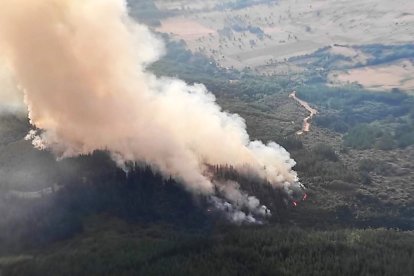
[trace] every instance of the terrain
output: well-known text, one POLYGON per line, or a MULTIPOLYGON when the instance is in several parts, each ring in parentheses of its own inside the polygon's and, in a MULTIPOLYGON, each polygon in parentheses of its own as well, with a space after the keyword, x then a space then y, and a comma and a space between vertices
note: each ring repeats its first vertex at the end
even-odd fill
MULTIPOLYGON (((388 56, 394 51, 386 45, 412 45, 412 34, 414 27, 414 15, 408 11, 414 10, 413 4, 406 1, 389 2, 385 1, 295 1, 240 1, 210 1, 206 2, 188 1, 155 1, 156 9, 169 16, 160 19, 154 30, 168 34, 175 39, 185 41, 188 48, 194 52, 199 52, 210 58, 222 67, 240 69, 249 68, 263 74, 280 75, 290 75, 300 73, 310 67, 305 65, 313 60, 308 57, 322 48, 330 47, 323 57, 334 56, 338 67, 346 66, 348 70, 332 71, 329 80, 334 83, 358 83, 368 89, 383 90, 396 88, 413 91, 412 56, 406 56, 401 59, 393 58, 373 64, 367 61, 374 57, 378 58, 381 54, 377 52, 365 51, 363 46, 375 45, 379 47, 378 42, 385 46, 388 56), (291 62, 289 58, 307 56, 300 62, 291 62)), ((325 70, 324 66, 316 66, 310 70, 325 70)))
POLYGON ((30 128, 25 114, 5 109, 0 112, 0 262, 0 272, 5 275, 184 275, 299 275, 413 275, 414 268, 414 90, 412 85, 414 50, 412 40, 414 16, 407 11, 414 10, 408 1, 255 1, 130 1, 131 13, 137 20, 145 22, 166 42, 166 55, 147 68, 159 76, 179 77, 189 83, 203 83, 212 92, 223 109, 244 117, 251 138, 278 142, 289 151, 297 163, 294 168, 306 189, 306 198, 292 200, 281 190, 273 190, 237 174, 230 168, 213 168, 218 177, 225 175, 238 180, 242 186, 270 208, 272 217, 258 225, 229 223, 219 212, 212 211, 207 198, 191 196, 175 179, 167 179, 143 164, 132 164, 128 174, 118 167, 105 152, 57 161, 51 153, 34 149, 25 137, 30 128), (301 132, 308 110, 291 96, 293 90, 302 102, 318 112, 310 121, 309 131, 301 132))

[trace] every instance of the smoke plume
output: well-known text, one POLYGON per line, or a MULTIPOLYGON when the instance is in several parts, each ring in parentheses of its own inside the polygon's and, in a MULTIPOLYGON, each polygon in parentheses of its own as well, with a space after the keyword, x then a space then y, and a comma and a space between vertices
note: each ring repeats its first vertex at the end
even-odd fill
POLYGON ((11 71, 0 59, 0 116, 4 112, 11 112, 16 113, 14 112, 24 113, 23 95, 16 86, 12 76, 11 71))
POLYGON ((59 158, 88 154, 96 150, 108 150, 120 166, 129 161, 146 162, 167 176, 171 176, 184 183, 186 189, 197 194, 213 195, 218 185, 230 202, 238 196, 253 206, 252 210, 261 209, 260 204, 239 191, 238 185, 213 183, 208 173, 208 165, 231 165, 235 168, 246 168, 274 186, 298 185, 297 174, 291 169, 295 164, 286 150, 273 142, 266 145, 259 141, 250 141, 244 120, 240 116, 223 111, 215 102, 215 97, 201 84, 189 85, 179 79, 159 78, 146 70, 147 65, 159 59, 163 52, 163 44, 144 26, 138 24, 128 17, 127 7, 124 0, 15 0, 2 2, 0 13, 0 61, 4 61, 5 67, 10 68, 17 85, 23 93, 30 121, 39 131, 29 133, 36 147, 53 151, 59 158))
POLYGON ((260 204, 260 202, 255 196, 250 196, 246 193, 240 190, 240 186, 237 182, 231 181, 225 181, 227 182, 215 183, 220 197, 212 196, 210 200, 215 207, 219 210, 224 212, 231 221, 238 223, 244 222, 253 223, 261 223, 263 219, 271 215, 270 210, 265 206, 260 204), (244 212, 241 210, 247 210, 247 214, 244 212))

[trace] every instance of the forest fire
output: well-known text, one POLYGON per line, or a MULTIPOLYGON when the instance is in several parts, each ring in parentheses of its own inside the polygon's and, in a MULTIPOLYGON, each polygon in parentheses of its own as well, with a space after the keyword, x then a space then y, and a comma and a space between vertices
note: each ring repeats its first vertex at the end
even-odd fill
POLYGON ((300 189, 298 175, 293 169, 296 163, 285 148, 273 142, 264 143, 250 138, 243 117, 225 111, 219 106, 214 95, 202 84, 188 84, 180 79, 156 76, 148 67, 164 54, 164 42, 145 26, 134 21, 128 14, 128 6, 126 0, 88 0, 46 0, 40 1, 16 0, 2 6, 0 13, 0 59, 10 66, 11 73, 20 85, 33 129, 27 137, 37 149, 51 151, 59 159, 88 155, 100 150, 107 152, 120 168, 125 168, 130 163, 146 163, 166 177, 174 176, 186 190, 196 195, 221 196, 221 200, 211 200, 225 212, 230 209, 232 220, 254 221, 248 214, 244 214, 240 209, 247 209, 253 214, 266 217, 271 213, 257 198, 243 190, 239 183, 226 177, 224 181, 214 181, 205 167, 231 165, 237 172, 259 178, 265 183, 276 189, 286 186, 287 191, 300 189), (38 34, 42 34, 42 39, 38 39, 38 34))
MULTIPOLYGON (((296 207, 299 205, 299 201, 293 200, 292 203, 293 206, 296 207)), ((308 196, 305 192, 301 200, 302 201, 303 201, 307 200, 308 196)))

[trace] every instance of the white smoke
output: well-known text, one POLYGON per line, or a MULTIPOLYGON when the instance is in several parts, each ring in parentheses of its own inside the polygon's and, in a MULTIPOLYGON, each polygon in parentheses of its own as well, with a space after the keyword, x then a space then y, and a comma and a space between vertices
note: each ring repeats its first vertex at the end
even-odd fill
MULTIPOLYGON (((163 52, 163 45, 145 26, 139 25, 129 18, 124 0, 15 0, 2 2, 0 12, 0 60, 4 60, 24 92, 24 99, 32 125, 42 131, 37 133, 31 132, 28 137, 36 147, 53 151, 60 158, 89 154, 96 150, 108 150, 120 166, 126 162, 146 162, 167 176, 171 176, 182 182, 189 191, 199 194, 213 195, 216 186, 236 209, 246 208, 254 214, 265 214, 258 200, 241 192, 236 184, 212 183, 207 171, 208 165, 231 165, 240 171, 246 168, 275 187, 294 185, 298 182, 297 174, 291 169, 295 164, 286 150, 272 142, 266 145, 259 141, 250 141, 246 129, 245 121, 239 116, 222 111, 215 101, 215 97, 201 84, 189 85, 179 79, 159 78, 146 70, 146 66, 160 57, 163 52)), ((234 211, 238 221, 242 215, 234 211)), ((243 220, 251 220, 248 214, 243 220)))
POLYGON ((266 206, 261 205, 258 199, 245 193, 240 190, 240 186, 237 182, 231 181, 227 181, 220 183, 215 183, 220 193, 221 194, 234 205, 238 207, 239 209, 244 207, 254 214, 263 216, 270 215, 270 211, 268 210, 266 206))
POLYGON ((254 218, 251 214, 247 214, 239 209, 239 208, 226 201, 223 199, 216 196, 211 196, 210 199, 210 203, 218 210, 225 214, 228 220, 238 224, 245 223, 249 224, 254 223, 261 223, 261 221, 254 218))
POLYGON ((260 204, 260 202, 255 196, 250 196, 246 193, 241 190, 240 186, 237 182, 233 181, 226 181, 224 182, 214 182, 218 190, 218 195, 221 197, 213 196, 211 199, 213 206, 217 209, 226 213, 228 218, 232 221, 238 223, 260 223, 267 217, 271 217, 271 211, 265 206, 260 204), (245 210, 246 212, 241 211, 245 210))

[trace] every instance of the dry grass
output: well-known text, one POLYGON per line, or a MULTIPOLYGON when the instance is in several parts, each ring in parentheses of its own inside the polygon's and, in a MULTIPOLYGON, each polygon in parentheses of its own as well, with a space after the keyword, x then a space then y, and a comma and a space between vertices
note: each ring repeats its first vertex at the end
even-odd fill
POLYGON ((194 51, 200 51, 207 55, 213 57, 222 67, 229 67, 233 66, 240 69, 247 66, 256 67, 265 65, 273 60, 281 60, 285 58, 311 52, 321 47, 335 43, 352 45, 357 44, 411 42, 414 34, 414 11, 414 2, 403 0, 388 1, 368 0, 361 1, 353 0, 331 1, 313 0, 297 1, 283 0, 266 4, 257 5, 237 10, 217 10, 212 8, 218 3, 224 1, 209 1, 205 2, 184 0, 178 1, 156 1, 158 7, 162 10, 181 10, 184 16, 163 21, 163 27, 159 30, 174 34, 179 38, 185 40, 189 48, 194 51), (233 32, 233 35, 226 37, 218 35, 218 31, 235 23, 241 25, 259 27, 268 35, 261 40, 255 35, 248 32, 233 32), (256 45, 249 45, 252 39, 256 45))
POLYGON ((368 89, 373 90, 380 90, 396 88, 408 91, 414 91, 414 62, 407 60, 401 60, 396 62, 386 64, 382 64, 378 66, 370 66, 349 70, 345 72, 332 72, 329 77, 329 78, 332 83, 341 85, 345 83, 351 83, 356 82, 368 89))

